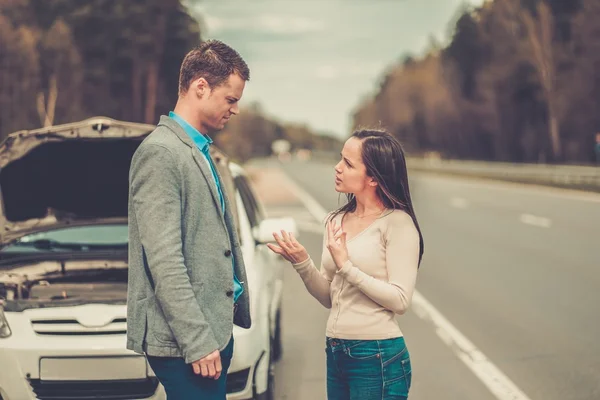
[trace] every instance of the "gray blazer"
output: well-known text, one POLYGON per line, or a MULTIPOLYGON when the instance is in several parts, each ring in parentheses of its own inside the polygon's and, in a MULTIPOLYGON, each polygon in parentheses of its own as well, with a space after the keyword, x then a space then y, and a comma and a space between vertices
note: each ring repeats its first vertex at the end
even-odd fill
POLYGON ((167 116, 162 116, 157 127, 139 146, 132 159, 129 180, 129 263, 127 317, 127 348, 136 352, 156 356, 183 357, 187 363, 199 360, 217 349, 223 350, 230 340, 234 323, 244 328, 250 328, 249 295, 245 269, 237 232, 230 208, 231 204, 225 192, 225 216, 222 212, 219 199, 210 168, 203 155, 178 123, 167 116), (235 273, 245 289, 239 300, 234 322, 233 307, 233 283, 232 254, 235 260, 235 273))

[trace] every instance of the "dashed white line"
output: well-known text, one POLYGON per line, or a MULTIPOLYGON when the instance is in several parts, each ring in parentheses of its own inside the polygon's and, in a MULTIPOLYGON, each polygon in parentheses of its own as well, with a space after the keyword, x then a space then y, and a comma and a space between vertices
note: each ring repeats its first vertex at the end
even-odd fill
POLYGON ((525 224, 544 228, 550 228, 552 224, 552 221, 548 218, 537 216, 530 214, 521 214, 519 218, 520 221, 525 224))
MULTIPOLYGON (((432 324, 435 328, 437 334, 452 350, 457 356, 482 382, 498 400, 531 400, 528 396, 523 392, 503 373, 432 305, 416 290, 413 296, 413 309, 420 318, 432 324)), ((310 195, 288 177, 288 188, 299 198, 318 221, 324 221, 328 212, 310 195)))

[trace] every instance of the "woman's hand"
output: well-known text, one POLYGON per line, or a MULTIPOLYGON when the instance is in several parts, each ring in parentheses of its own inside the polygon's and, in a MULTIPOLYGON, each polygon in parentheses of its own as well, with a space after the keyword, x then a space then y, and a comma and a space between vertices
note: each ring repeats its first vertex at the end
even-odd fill
POLYGON ((293 264, 297 264, 307 260, 309 256, 306 250, 295 238, 292 233, 288 233, 282 230, 280 235, 274 231, 273 236, 279 246, 269 243, 268 242, 267 247, 276 253, 280 255, 293 264))
POLYGON ((327 243, 327 247, 335 263, 338 270, 342 269, 343 265, 349 259, 348 254, 346 242, 346 232, 343 232, 341 227, 342 226, 338 227, 335 221, 331 221, 331 222, 327 224, 327 233, 328 237, 327 243))

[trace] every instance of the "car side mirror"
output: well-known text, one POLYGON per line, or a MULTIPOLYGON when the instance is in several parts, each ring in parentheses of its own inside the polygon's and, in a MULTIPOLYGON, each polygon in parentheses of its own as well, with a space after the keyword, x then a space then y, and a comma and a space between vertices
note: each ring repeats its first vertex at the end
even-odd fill
POLYGON ((297 238, 299 237, 299 233, 296 222, 292 217, 284 217, 282 218, 269 218, 265 219, 257 226, 253 228, 253 236, 257 243, 263 244, 276 242, 273 236, 274 232, 280 233, 283 230, 291 233, 297 238))

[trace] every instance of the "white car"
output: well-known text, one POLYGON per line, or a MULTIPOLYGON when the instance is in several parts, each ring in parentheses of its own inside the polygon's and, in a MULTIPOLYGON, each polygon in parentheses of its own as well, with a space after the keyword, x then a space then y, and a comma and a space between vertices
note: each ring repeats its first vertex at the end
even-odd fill
MULTIPOLYGON (((102 399, 165 399, 164 391, 144 358, 126 349, 127 239, 127 209, 128 173, 131 156, 141 141, 155 126, 122 122, 106 118, 93 118, 82 122, 11 134, 0 147, 0 400, 87 398, 102 399)), ((248 329, 234 327, 235 348, 227 383, 228 399, 273 399, 273 363, 281 354, 281 341, 279 331, 283 261, 264 245, 273 239, 271 233, 283 229, 298 234, 293 219, 266 219, 261 204, 242 168, 217 156, 217 162, 222 172, 225 186, 236 205, 234 213, 242 244, 251 296, 252 327, 248 329)))

